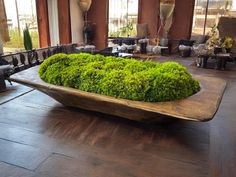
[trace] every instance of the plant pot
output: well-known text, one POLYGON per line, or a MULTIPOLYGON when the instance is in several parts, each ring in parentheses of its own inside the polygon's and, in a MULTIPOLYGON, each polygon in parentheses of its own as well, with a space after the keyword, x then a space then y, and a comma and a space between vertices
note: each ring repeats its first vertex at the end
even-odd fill
POLYGON ((142 54, 146 54, 147 50, 146 51, 147 43, 140 43, 140 53, 142 54))

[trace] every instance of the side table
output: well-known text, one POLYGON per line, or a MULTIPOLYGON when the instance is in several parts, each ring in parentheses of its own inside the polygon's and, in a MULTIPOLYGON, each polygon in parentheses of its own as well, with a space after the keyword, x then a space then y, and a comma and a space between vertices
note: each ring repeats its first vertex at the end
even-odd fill
POLYGON ((230 53, 219 53, 217 54, 216 55, 216 60, 215 69, 222 70, 224 70, 225 69, 227 60, 230 59, 231 56, 230 53))

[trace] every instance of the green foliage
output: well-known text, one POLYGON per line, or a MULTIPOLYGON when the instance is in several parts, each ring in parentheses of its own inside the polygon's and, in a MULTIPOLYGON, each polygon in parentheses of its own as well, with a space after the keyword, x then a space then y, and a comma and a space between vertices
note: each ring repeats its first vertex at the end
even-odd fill
POLYGON ((15 29, 9 29, 10 42, 9 40, 9 42, 5 42, 4 45, 4 47, 11 48, 23 48, 23 41, 21 36, 19 36, 19 33, 17 28, 13 28, 15 29))
POLYGON ((118 28, 117 31, 109 32, 109 37, 125 37, 132 36, 136 36, 136 32, 137 34, 135 26, 136 24, 134 22, 130 21, 129 22, 123 25, 123 27, 118 28))
POLYGON ((221 47, 225 48, 230 49, 233 47, 233 41, 234 43, 233 38, 227 36, 227 38, 226 36, 223 40, 223 44, 222 42, 221 47))
MULTIPOLYGON (((55 67, 57 69, 55 64, 59 63, 60 64, 64 66, 65 65, 67 64, 65 63, 70 63, 68 57, 68 55, 64 54, 60 53, 62 54, 57 54, 50 57, 50 59, 44 61, 42 65, 40 65, 40 68, 39 73, 41 78, 47 82, 50 77, 54 77, 49 75, 49 74, 52 69, 50 69, 55 67)), ((59 71, 55 71, 58 73, 62 71, 63 70, 57 70, 59 71)), ((58 83, 53 83, 58 85, 60 84, 58 83)), ((54 73, 51 74, 54 75, 54 73)), ((50 81, 49 83, 51 83, 50 81)))
MULTIPOLYGON (((14 29, 9 29, 9 31, 10 41, 4 43, 4 47, 8 48, 12 48, 23 49, 24 47, 23 40, 22 36, 20 36, 17 28, 12 28, 14 29)), ((32 45, 36 48, 40 47, 39 46, 39 36, 37 31, 32 31, 30 32, 32 39, 32 45)))
POLYGON ((39 70, 40 77, 45 81, 53 84, 76 88, 85 91, 121 98, 139 101, 157 102, 162 101, 169 101, 181 99, 188 97, 200 90, 200 86, 198 81, 194 80, 185 67, 175 62, 168 62, 160 64, 161 63, 146 61, 140 61, 132 59, 126 59, 112 56, 106 57, 99 55, 94 55, 82 53, 80 54, 57 54, 44 61, 39 70))

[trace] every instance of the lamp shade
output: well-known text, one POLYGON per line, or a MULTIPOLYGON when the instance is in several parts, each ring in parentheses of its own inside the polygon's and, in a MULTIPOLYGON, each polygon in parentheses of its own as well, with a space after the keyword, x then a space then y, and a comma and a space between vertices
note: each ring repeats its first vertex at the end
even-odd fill
POLYGON ((79 6, 82 12, 87 12, 89 9, 92 3, 92 0, 77 0, 79 6))
POLYGON ((169 29, 171 28, 172 23, 173 13, 175 5, 175 0, 160 0, 160 22, 161 22, 159 27, 157 35, 161 38, 167 38, 168 36, 169 29))
POLYGON ((161 0, 160 5, 160 16, 161 20, 165 20, 164 21, 171 16, 174 10, 175 4, 175 0, 161 0))

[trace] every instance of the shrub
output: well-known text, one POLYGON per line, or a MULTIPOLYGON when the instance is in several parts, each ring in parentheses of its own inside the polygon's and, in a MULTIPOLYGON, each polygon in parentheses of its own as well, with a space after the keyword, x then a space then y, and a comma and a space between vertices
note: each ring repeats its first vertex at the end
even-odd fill
POLYGON ((193 79, 185 67, 175 62, 160 63, 147 61, 140 61, 132 59, 127 59, 109 56, 108 58, 101 55, 94 55, 82 53, 80 54, 72 54, 68 55, 64 54, 57 54, 50 57, 41 64, 39 71, 40 77, 45 81, 49 83, 59 85, 76 88, 85 91, 121 98, 139 101, 157 102, 162 101, 171 101, 185 98, 192 95, 200 90, 199 82, 193 79))
POLYGON ((33 49, 31 48, 33 48, 31 35, 30 35, 28 26, 26 25, 25 29, 23 31, 23 38, 25 50, 28 50, 26 51, 31 50, 33 49))
MULTIPOLYGON (((64 54, 60 53, 62 54, 58 54, 51 56, 47 61, 46 59, 40 67, 39 73, 41 78, 44 80, 45 79, 47 79, 48 75, 47 77, 46 72, 49 66, 50 66, 61 61, 64 63, 69 62, 67 63, 71 63, 66 60, 70 60, 68 59, 68 55, 64 54)), ((59 72, 61 71, 56 71, 59 72)))

